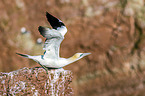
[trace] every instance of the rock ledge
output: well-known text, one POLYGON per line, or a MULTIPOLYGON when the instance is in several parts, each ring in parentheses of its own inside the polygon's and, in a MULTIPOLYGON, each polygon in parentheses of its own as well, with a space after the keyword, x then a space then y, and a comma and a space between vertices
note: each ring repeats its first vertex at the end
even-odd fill
POLYGON ((14 95, 21 96, 19 95, 41 96, 39 95, 45 96, 43 95, 52 96, 67 96, 72 95, 72 88, 69 87, 69 85, 72 80, 72 72, 68 70, 60 69, 52 69, 48 71, 48 74, 46 74, 46 71, 42 68, 28 68, 24 67, 24 68, 14 71, 7 73, 1 72, 0 75, 0 95, 8 95, 6 96, 14 95))

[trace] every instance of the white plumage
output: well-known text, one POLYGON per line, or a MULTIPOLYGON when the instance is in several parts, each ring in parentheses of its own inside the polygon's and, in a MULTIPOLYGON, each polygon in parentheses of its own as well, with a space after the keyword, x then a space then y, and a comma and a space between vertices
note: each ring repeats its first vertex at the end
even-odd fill
POLYGON ((41 35, 46 38, 45 43, 43 49, 45 50, 44 55, 33 56, 27 55, 22 54, 18 53, 17 54, 22 56, 33 60, 40 64, 42 67, 46 69, 46 67, 49 68, 61 68, 80 59, 84 57, 85 56, 89 55, 91 53, 77 53, 71 57, 69 58, 63 58, 59 57, 59 51, 60 45, 64 38, 65 33, 66 35, 67 29, 61 20, 58 19, 47 12, 46 11, 46 16, 48 21, 52 27, 54 29, 51 29, 47 27, 45 27, 39 26, 38 29, 41 35))

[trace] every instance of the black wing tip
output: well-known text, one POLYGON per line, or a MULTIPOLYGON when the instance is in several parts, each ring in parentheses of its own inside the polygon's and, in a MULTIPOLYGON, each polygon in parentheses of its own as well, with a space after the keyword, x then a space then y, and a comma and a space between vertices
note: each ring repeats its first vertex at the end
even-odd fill
POLYGON ((38 29, 39 33, 44 37, 45 37, 45 31, 46 31, 45 27, 39 26, 38 29))
POLYGON ((53 19, 53 20, 56 19, 56 20, 58 19, 46 11, 46 17, 49 22, 53 19))
POLYGON ((46 15, 47 19, 51 18, 55 18, 58 19, 56 17, 46 11, 46 15))
POLYGON ((44 28, 41 26, 39 26, 38 29, 40 31, 42 31, 44 28))
POLYGON ((49 22, 53 29, 57 29, 58 27, 65 26, 63 22, 57 18, 46 11, 46 17, 48 21, 49 22))
POLYGON ((45 28, 41 26, 39 26, 38 29, 40 33, 44 32, 45 30, 45 28))
POLYGON ((24 57, 28 57, 28 56, 20 53, 16 53, 16 54, 24 57))
POLYGON ((46 11, 46 16, 51 15, 51 14, 46 11))
POLYGON ((39 26, 38 29, 41 34, 43 34, 45 32, 45 28, 41 26, 39 26))
POLYGON ((48 17, 49 19, 51 15, 46 11, 46 17, 49 22, 48 17))

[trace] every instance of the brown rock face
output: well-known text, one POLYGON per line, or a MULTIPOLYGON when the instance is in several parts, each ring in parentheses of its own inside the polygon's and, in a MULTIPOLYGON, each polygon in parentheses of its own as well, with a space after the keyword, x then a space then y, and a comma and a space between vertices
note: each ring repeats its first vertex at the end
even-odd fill
POLYGON ((70 96, 72 95, 72 90, 69 85, 72 79, 72 72, 67 70, 60 69, 50 70, 49 70, 47 75, 46 72, 43 68, 34 68, 30 69, 25 67, 26 68, 19 69, 19 70, 7 73, 0 73, 0 95, 4 95, 2 96, 9 95, 7 96, 13 95, 20 96, 24 95, 35 96, 70 96))

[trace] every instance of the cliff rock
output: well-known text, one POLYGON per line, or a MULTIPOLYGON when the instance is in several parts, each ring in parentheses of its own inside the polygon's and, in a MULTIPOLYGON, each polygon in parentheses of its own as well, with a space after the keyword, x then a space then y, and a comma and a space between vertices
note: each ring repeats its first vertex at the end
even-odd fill
POLYGON ((0 95, 5 96, 7 95, 8 96, 14 95, 19 96, 25 95, 42 96, 71 96, 72 94, 72 90, 70 86, 69 85, 72 79, 72 72, 68 70, 60 69, 52 69, 48 71, 48 74, 46 74, 46 71, 42 68, 27 68, 25 67, 16 71, 14 71, 7 73, 1 72, 0 75, 0 95))

